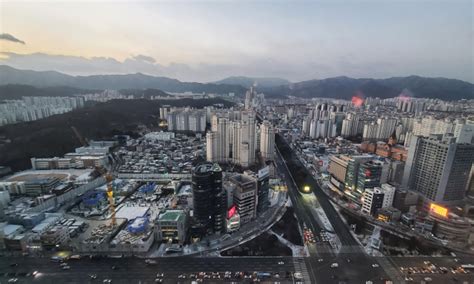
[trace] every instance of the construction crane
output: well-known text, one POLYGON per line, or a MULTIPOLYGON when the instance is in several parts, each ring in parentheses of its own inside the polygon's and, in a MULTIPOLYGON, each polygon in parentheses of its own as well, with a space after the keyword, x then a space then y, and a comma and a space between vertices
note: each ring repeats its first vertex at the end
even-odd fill
POLYGON ((113 194, 113 190, 112 183, 113 177, 110 173, 106 173, 105 176, 105 177, 107 184, 107 195, 109 203, 109 210, 111 214, 111 221, 110 225, 111 227, 115 227, 116 225, 116 220, 115 213, 116 215, 115 208, 115 202, 113 194))

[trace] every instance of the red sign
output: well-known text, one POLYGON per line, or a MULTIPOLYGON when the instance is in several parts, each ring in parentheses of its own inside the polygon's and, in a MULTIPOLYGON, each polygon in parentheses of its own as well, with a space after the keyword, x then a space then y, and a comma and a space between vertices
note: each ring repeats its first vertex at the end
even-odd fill
POLYGON ((228 211, 227 218, 229 219, 234 216, 237 211, 237 209, 235 205, 233 205, 228 211))
POLYGON ((366 170, 365 172, 365 176, 368 177, 372 176, 371 175, 371 171, 370 170, 366 170))

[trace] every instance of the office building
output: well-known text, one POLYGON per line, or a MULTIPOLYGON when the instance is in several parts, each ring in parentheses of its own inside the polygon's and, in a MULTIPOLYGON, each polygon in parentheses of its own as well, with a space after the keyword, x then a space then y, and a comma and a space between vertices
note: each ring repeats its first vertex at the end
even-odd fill
POLYGON ((369 155, 361 155, 357 156, 353 156, 348 160, 347 161, 347 168, 345 180, 345 187, 352 191, 356 190, 357 184, 357 180, 359 172, 359 168, 360 164, 370 160, 374 158, 373 157, 369 155))
POLYGON ((382 173, 383 167, 383 163, 379 161, 372 160, 361 164, 360 165, 358 172, 356 190, 351 193, 357 198, 361 198, 360 197, 364 192, 368 188, 372 188, 380 186, 381 182, 382 173))
POLYGON ((158 240, 174 242, 175 241, 181 244, 185 242, 186 238, 187 224, 188 220, 186 212, 182 210, 167 210, 160 214, 156 221, 157 227, 157 238, 158 240))
POLYGON ((257 213, 259 214, 267 210, 270 204, 269 198, 269 194, 270 186, 269 181, 270 177, 269 166, 267 166, 262 169, 258 171, 258 175, 257 176, 258 180, 257 191, 258 198, 257 199, 257 213))
POLYGON ((228 179, 236 186, 234 192, 234 196, 233 201, 235 205, 240 216, 240 223, 244 224, 249 222, 256 217, 257 207, 257 179, 251 175, 241 174, 236 174, 228 179))
POLYGON ((193 215, 196 221, 209 231, 220 233, 225 232, 225 221, 227 205, 226 195, 222 185, 222 170, 218 164, 206 162, 196 166, 193 170, 192 178, 193 200, 193 215))
POLYGON ((395 189, 393 186, 384 183, 381 187, 369 188, 366 189, 363 194, 362 212, 366 214, 375 215, 378 209, 391 207, 394 199, 395 189))

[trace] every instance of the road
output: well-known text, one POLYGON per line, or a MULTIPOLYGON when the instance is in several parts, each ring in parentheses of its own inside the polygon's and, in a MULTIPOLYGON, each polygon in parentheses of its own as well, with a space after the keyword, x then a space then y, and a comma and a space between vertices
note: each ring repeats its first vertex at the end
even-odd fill
MULTIPOLYGON (((306 223, 308 227, 317 234, 321 229, 318 222, 311 212, 310 204, 305 202, 302 193, 298 190, 297 186, 301 186, 297 182, 310 186, 320 205, 334 229, 334 233, 339 237, 342 247, 336 256, 328 246, 328 245, 317 243, 315 249, 310 251, 310 257, 304 259, 310 273, 311 282, 324 283, 337 283, 340 281, 350 283, 363 283, 370 280, 374 282, 391 279, 400 276, 397 269, 394 268, 392 263, 383 258, 379 259, 368 256, 359 245, 350 232, 348 227, 343 221, 317 183, 311 175, 307 172, 307 178, 303 181, 297 181, 295 186, 293 177, 285 163, 289 161, 300 164, 292 151, 278 147, 277 152, 276 162, 279 172, 287 180, 289 195, 293 203, 299 221, 306 223), (335 269, 331 268, 331 264, 336 262, 338 263, 339 267, 335 269), (380 267, 371 267, 375 263, 380 267), (391 276, 390 278, 387 274, 387 270, 391 276)), ((301 165, 301 169, 307 170, 301 165)))
MULTIPOLYGON (((156 258, 157 264, 148 266, 143 259, 133 258, 92 260, 85 258, 78 260, 69 260, 68 265, 72 268, 68 270, 62 270, 58 263, 52 263, 46 258, 0 258, 0 271, 3 273, 39 271, 37 277, 19 277, 19 283, 101 283, 105 279, 112 279, 114 283, 154 283, 157 273, 164 273, 165 283, 179 283, 178 275, 185 273, 189 278, 190 273, 206 272, 245 271, 251 272, 256 271, 279 272, 284 279, 286 271, 294 272, 292 258, 217 258, 207 257, 203 258, 189 257, 175 257, 171 258, 156 258), (89 274, 97 274, 97 279, 91 280, 89 274), (10 263, 19 263, 19 266, 11 267, 10 263), (111 270, 114 265, 119 269, 111 270), (279 264, 282 260, 285 264, 279 264)), ((5 280, 14 276, 0 276, 0 283, 6 283, 5 280)), ((188 283, 191 281, 183 281, 180 283, 188 283)))
MULTIPOLYGON (((277 150, 277 155, 276 164, 279 172, 285 180, 288 187, 288 194, 292 203, 299 222, 302 229, 304 223, 315 235, 319 235, 321 228, 318 222, 311 214, 310 209, 304 201, 303 197, 296 187, 291 175, 286 167, 284 162, 279 152, 277 150)), ((317 247, 313 244, 309 244, 307 245, 310 256, 321 257, 323 253, 327 254, 333 253, 329 245, 323 243, 319 243, 317 247)))
MULTIPOLYGON (((300 262, 305 263, 306 259, 287 257, 236 257, 232 258, 214 257, 205 257, 201 258, 189 257, 157 258, 157 264, 152 266, 146 266, 143 259, 133 258, 92 260, 85 258, 78 260, 69 260, 68 264, 72 269, 63 271, 58 264, 50 262, 48 258, 30 258, 18 257, 16 258, 0 258, 0 283, 6 283, 9 278, 15 277, 19 279, 18 283, 101 283, 105 279, 112 279, 112 283, 154 283, 157 273, 164 273, 164 283, 188 283, 192 281, 178 279, 178 275, 183 273, 189 276, 190 273, 207 272, 221 272, 230 271, 234 273, 238 271, 254 272, 255 271, 277 273, 281 275, 279 279, 273 278, 272 283, 277 281, 281 283, 294 283, 292 278, 284 278, 287 271, 294 273, 300 262), (13 273, 30 272, 39 271, 36 277, 13 276, 13 273), (97 279, 91 280, 89 274, 97 274, 97 279), (10 267, 11 263, 19 263, 17 267, 10 267), (118 266, 118 270, 111 270, 113 265, 118 266)), ((329 268, 334 259, 327 259, 322 262, 318 262, 313 268, 318 276, 317 280, 310 283, 338 283, 342 281, 349 283, 365 283, 354 277, 358 274, 359 269, 356 264, 348 273, 340 268, 336 269, 329 268)), ((363 280, 373 279, 375 283, 384 283, 378 278, 378 273, 371 275, 364 275, 363 280)), ((205 283, 215 283, 224 282, 212 278, 205 283)), ((242 282, 241 280, 233 279, 226 282, 242 282)), ((380 269, 372 269, 376 272, 383 272, 380 269)))

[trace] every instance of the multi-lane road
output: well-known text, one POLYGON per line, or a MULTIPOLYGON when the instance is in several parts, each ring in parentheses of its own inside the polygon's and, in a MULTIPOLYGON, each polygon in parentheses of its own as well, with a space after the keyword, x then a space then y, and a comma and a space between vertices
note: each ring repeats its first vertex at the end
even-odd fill
POLYGON ((304 181, 295 181, 286 163, 289 162, 301 165, 301 170, 306 171, 294 154, 285 143, 283 139, 277 139, 277 149, 276 164, 278 168, 278 172, 283 175, 288 185, 289 195, 293 203, 299 221, 304 223, 316 234, 321 231, 319 223, 311 212, 311 204, 305 201, 298 187, 302 187, 303 183, 311 188, 313 193, 316 197, 322 209, 323 209, 342 245, 339 253, 335 254, 327 244, 321 243, 317 243, 313 249, 310 249, 315 245, 309 245, 310 251, 310 256, 305 259, 312 282, 325 283, 336 283, 340 282, 355 283, 364 283, 365 281, 380 282, 391 279, 384 270, 384 265, 380 265, 378 259, 372 258, 364 253, 358 242, 354 238, 350 232, 348 227, 343 221, 317 183, 308 172, 304 181), (337 263, 339 268, 331 268, 332 263, 337 263), (320 264, 327 262, 326 266, 320 264))

